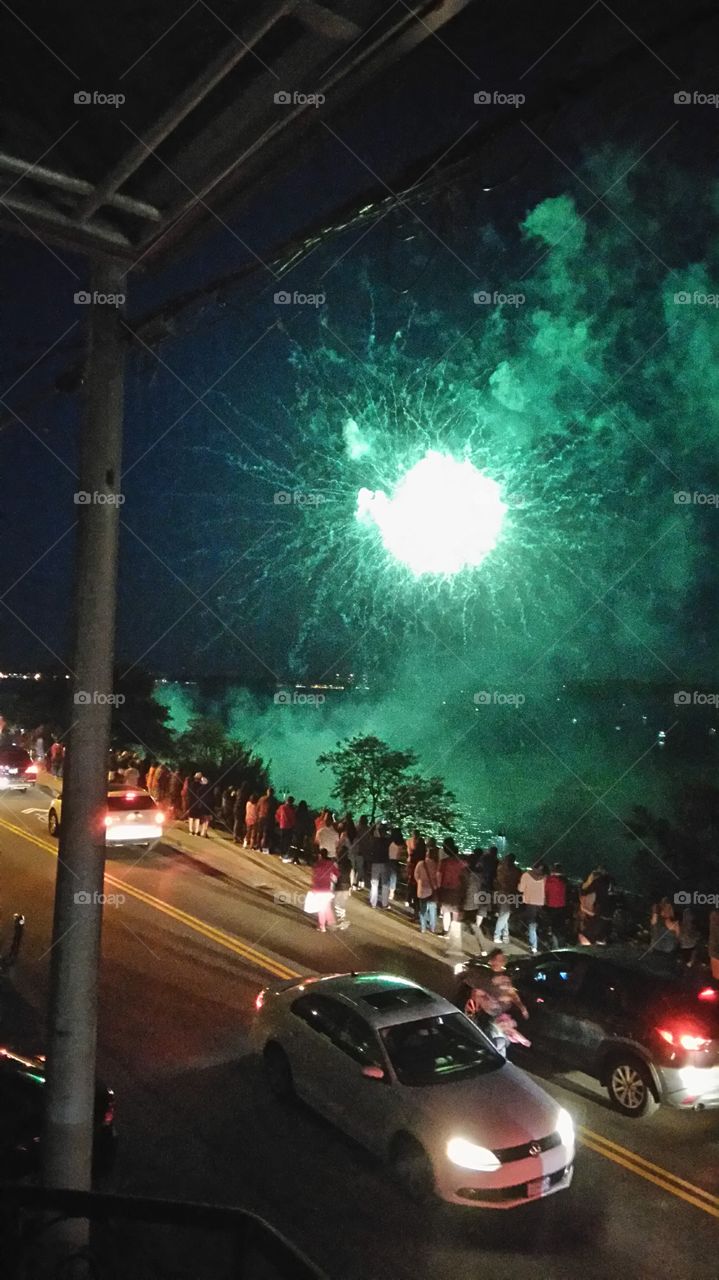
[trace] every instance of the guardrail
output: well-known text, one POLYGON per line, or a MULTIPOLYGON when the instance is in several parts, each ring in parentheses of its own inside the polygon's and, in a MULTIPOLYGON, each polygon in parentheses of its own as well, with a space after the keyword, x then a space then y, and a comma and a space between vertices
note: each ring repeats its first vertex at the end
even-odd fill
POLYGON ((246 1210, 192 1203, 13 1185, 0 1187, 0 1254, 3 1280, 59 1280, 78 1274, 92 1275, 93 1280, 128 1280, 133 1277, 153 1280, 330 1280, 305 1255, 262 1218, 246 1210), (74 1219, 90 1221, 90 1247, 55 1262, 48 1244, 56 1223, 74 1219))

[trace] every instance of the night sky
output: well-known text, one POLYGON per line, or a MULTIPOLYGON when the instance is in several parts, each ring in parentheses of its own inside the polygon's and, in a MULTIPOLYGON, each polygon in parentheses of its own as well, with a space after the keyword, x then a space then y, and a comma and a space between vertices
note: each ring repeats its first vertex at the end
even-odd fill
MULTIPOLYGON (((154 354, 134 348, 128 366, 118 649, 122 661, 172 675, 226 675, 240 684, 363 672, 384 699, 381 724, 410 723, 421 742, 439 709, 482 688, 521 689, 538 704, 568 680, 635 680, 707 688, 714 673, 717 527, 716 406, 717 307, 707 300, 718 290, 715 169, 717 112, 711 105, 674 103, 678 90, 717 90, 701 63, 700 13, 628 5, 616 15, 600 3, 566 35, 577 15, 570 5, 545 13, 518 3, 495 14, 475 5, 337 118, 327 111, 315 156, 227 228, 218 227, 159 275, 133 278, 128 323, 180 292, 238 269, 253 253, 268 260, 283 241, 372 190, 380 198, 425 169, 441 177, 434 194, 332 237, 278 282, 262 265, 249 281, 185 315, 154 354), (483 565, 452 580, 413 579, 354 518, 360 487, 388 490, 429 448, 469 458, 501 484, 510 509, 502 538, 483 565), (322 304, 279 306, 272 298, 278 288, 323 296, 322 304), (473 102, 479 91, 525 95, 517 107, 473 102), (524 298, 518 306, 474 302, 483 291, 524 298), (367 446, 361 460, 349 457, 347 422, 367 446)), ((5 231, 0 277, 1 373, 8 403, 27 423, 5 422, 0 439, 3 600, 0 662, 30 668, 69 660, 77 401, 65 393, 25 408, 81 350, 82 316, 71 297, 88 279, 83 263, 5 231)))

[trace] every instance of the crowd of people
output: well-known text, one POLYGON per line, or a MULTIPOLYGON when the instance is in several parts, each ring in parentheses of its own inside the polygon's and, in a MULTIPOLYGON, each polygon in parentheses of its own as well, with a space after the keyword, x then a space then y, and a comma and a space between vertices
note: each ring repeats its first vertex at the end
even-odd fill
MULTIPOLYGON (((318 811, 290 795, 280 801, 271 785, 259 790, 249 782, 221 787, 199 770, 188 772, 126 752, 112 754, 110 779, 115 785, 145 787, 171 819, 186 821, 191 835, 207 838, 212 827, 242 847, 281 857, 283 861, 312 868, 308 903, 321 931, 349 926, 347 906, 351 894, 366 891, 371 909, 391 910, 401 884, 403 903, 422 933, 443 933, 451 950, 466 951, 469 939, 481 951, 508 943, 511 932, 526 941, 531 951, 571 944, 600 945, 644 936, 649 950, 674 956, 689 967, 708 956, 714 978, 719 978, 719 909, 703 913, 665 898, 653 904, 644 927, 625 906, 611 874, 599 864, 579 883, 572 883, 559 864, 540 861, 523 870, 512 852, 499 852, 506 840, 462 854, 450 835, 441 842, 414 829, 406 839, 400 829, 360 816, 356 822, 350 812, 339 818, 329 807, 318 811)), ((52 772, 61 776, 65 749, 42 729, 27 743, 36 759, 45 760, 52 772)))
POLYGON ((311 867, 311 886, 306 909, 317 915, 319 931, 349 928, 347 905, 352 894, 365 892, 371 909, 392 910, 400 889, 403 905, 423 933, 443 935, 450 951, 485 950, 507 944, 511 934, 524 940, 532 952, 564 945, 603 945, 644 937, 650 950, 674 954, 688 966, 708 955, 715 978, 719 976, 719 910, 704 919, 689 906, 678 908, 667 898, 654 905, 645 923, 629 910, 611 874, 599 864, 578 884, 570 880, 559 863, 539 861, 523 869, 512 852, 499 852, 504 838, 484 849, 477 846, 469 855, 461 852, 451 835, 440 841, 415 829, 407 838, 398 828, 347 813, 339 818, 329 807, 318 811, 290 795, 281 801, 271 785, 260 792, 248 784, 220 789, 198 771, 184 776, 167 765, 118 757, 117 776, 127 785, 143 785, 177 818, 186 820, 191 834, 208 837, 211 824, 242 847, 278 856, 285 862, 311 867))

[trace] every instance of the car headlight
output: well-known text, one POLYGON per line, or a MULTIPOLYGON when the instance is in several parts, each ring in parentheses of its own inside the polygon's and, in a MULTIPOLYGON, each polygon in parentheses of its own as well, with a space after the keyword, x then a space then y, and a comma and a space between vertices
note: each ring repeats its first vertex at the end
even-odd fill
POLYGON ((447 1156, 452 1163, 462 1168, 482 1172, 491 1172, 500 1167, 500 1162, 493 1152, 468 1140, 456 1137, 449 1140, 447 1147, 447 1156))
POLYGON ((575 1131, 573 1119, 569 1112, 561 1107, 557 1115, 555 1128, 560 1137, 562 1144, 569 1148, 574 1147, 575 1137, 575 1131))

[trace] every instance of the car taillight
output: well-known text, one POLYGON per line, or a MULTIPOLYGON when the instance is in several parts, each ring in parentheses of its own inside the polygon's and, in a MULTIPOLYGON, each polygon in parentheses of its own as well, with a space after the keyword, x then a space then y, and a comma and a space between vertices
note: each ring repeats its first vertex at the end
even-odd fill
POLYGON ((255 1007, 257 1011, 261 1010, 264 1004, 265 1000, 265 991, 261 990, 258 994, 255 1001, 255 1007))
POLYGON ((127 801, 133 801, 136 797, 136 793, 133 791, 129 791, 125 793, 123 798, 127 801))
POLYGON ((25 770, 26 775, 37 775, 39 771, 38 765, 32 762, 25 770))
POLYGON ((114 1118, 114 1099, 111 1094, 107 1101, 102 1123, 106 1126, 112 1125, 114 1118))
POLYGON ((690 1032, 661 1028, 657 1028, 658 1034, 671 1046, 690 1052, 698 1051, 707 1048, 711 1043, 710 1039, 690 1032))
POLYGON ((163 825, 165 821, 165 816, 164 811, 160 810, 155 813, 155 822, 159 825, 163 825))
POLYGON ((104 819, 104 825, 107 827, 111 826, 116 820, 115 814, 107 813, 104 819))
POLYGON ((697 997, 700 1001, 707 1002, 716 1002, 719 998, 719 993, 716 988, 710 987, 706 987, 699 992, 697 997))

